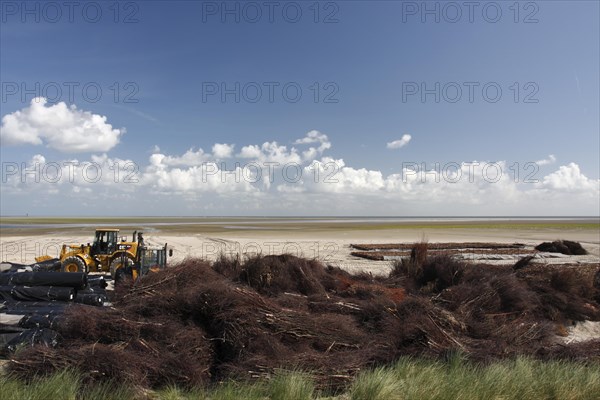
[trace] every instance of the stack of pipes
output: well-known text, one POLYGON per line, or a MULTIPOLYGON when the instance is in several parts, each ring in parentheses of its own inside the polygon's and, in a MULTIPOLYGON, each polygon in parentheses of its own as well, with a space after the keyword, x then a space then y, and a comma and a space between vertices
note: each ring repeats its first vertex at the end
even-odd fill
POLYGON ((19 347, 40 344, 55 347, 60 338, 55 329, 61 322, 64 312, 75 303, 80 303, 87 306, 103 306, 109 304, 106 292, 107 282, 103 276, 89 276, 84 273, 50 272, 37 264, 33 265, 26 265, 10 263, 1 263, 0 272, 0 353, 7 353, 16 351, 19 347))

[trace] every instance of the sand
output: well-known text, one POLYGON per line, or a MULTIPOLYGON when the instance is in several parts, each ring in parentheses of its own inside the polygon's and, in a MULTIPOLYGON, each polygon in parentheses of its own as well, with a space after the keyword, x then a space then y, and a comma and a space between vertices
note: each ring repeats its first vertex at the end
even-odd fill
MULTIPOLYGON (((323 229, 319 226, 303 223, 301 227, 292 229, 288 225, 277 229, 271 227, 263 229, 249 228, 215 232, 197 225, 183 230, 162 229, 155 227, 146 230, 145 239, 148 244, 160 246, 166 243, 175 253, 169 262, 176 262, 188 257, 199 257, 213 260, 221 254, 275 254, 288 253, 299 256, 318 259, 327 264, 338 266, 353 272, 364 271, 382 275, 389 270, 390 261, 370 261, 350 255, 352 243, 385 243, 416 242, 424 238, 430 242, 480 242, 523 243, 532 247, 544 241, 563 239, 578 241, 591 253, 587 256, 562 257, 547 254, 542 262, 600 262, 600 233, 594 229, 520 228, 516 229, 498 228, 448 228, 441 224, 435 224, 419 229, 365 229, 353 226, 346 229, 341 225, 331 229, 323 229)), ((39 232, 33 229, 30 235, 23 235, 26 230, 0 232, 0 261, 24 263, 33 263, 36 256, 46 254, 56 258, 63 243, 81 244, 91 242, 94 229, 58 229, 54 232, 39 232)), ((504 260, 485 260, 491 262, 515 263, 516 259, 509 257, 504 260)), ((131 230, 123 229, 123 234, 131 238, 131 230)))

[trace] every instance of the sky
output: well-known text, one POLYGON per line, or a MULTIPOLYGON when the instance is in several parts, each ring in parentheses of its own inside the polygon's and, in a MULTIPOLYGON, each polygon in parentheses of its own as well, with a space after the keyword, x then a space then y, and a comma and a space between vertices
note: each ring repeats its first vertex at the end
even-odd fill
POLYGON ((387 216, 600 216, 600 42, 598 1, 474 1, 106 1, 46 2, 0 1, 0 154, 2 167, 0 215, 32 215, 387 216))

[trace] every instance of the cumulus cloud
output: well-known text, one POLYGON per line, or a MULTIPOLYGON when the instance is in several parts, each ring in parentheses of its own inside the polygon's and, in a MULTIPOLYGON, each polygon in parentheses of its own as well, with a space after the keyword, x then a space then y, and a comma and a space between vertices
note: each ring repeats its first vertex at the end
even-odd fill
MULTIPOLYGON (((485 215, 500 214, 517 210, 521 213, 532 215, 545 212, 558 212, 572 201, 572 192, 577 192, 580 206, 591 211, 600 198, 600 180, 594 180, 584 177, 576 163, 561 167, 556 171, 541 178, 538 184, 515 181, 514 175, 505 161, 491 162, 478 161, 455 163, 426 169, 405 167, 397 173, 384 176, 381 171, 347 166, 343 160, 336 160, 326 157, 319 161, 315 161, 305 168, 303 186, 307 192, 328 195, 351 195, 360 202, 367 201, 387 210, 402 205, 410 204, 413 210, 417 207, 425 212, 440 213, 440 209, 425 210, 427 206, 436 207, 454 204, 453 208, 443 208, 445 213, 451 214, 460 208, 473 216, 479 212, 485 215), (551 204, 546 204, 549 198, 553 198, 551 204)), ((284 187, 279 190, 290 194, 290 187, 284 187)))
POLYGON ((314 161, 311 166, 306 172, 319 170, 319 175, 312 174, 315 178, 313 187, 320 191, 340 193, 373 194, 382 190, 385 185, 385 180, 381 171, 362 168, 347 167, 343 159, 336 160, 329 158, 325 158, 321 161, 314 161))
POLYGON ((547 159, 543 159, 536 161, 536 164, 539 166, 547 165, 552 164, 556 162, 556 157, 552 154, 550 154, 547 159))
POLYGON ((255 145, 250 145, 242 147, 241 151, 237 155, 237 157, 247 159, 252 159, 255 161, 264 163, 266 162, 282 164, 280 165, 291 163, 299 163, 302 161, 301 157, 298 153, 297 149, 293 148, 289 149, 284 145, 280 145, 275 141, 271 142, 264 142, 261 146, 255 145))
POLYGON ((401 139, 390 142, 387 143, 387 148, 390 149, 397 149, 401 148, 405 146, 409 143, 412 138, 410 134, 404 134, 401 139))
POLYGON ((210 154, 206 154, 200 147, 197 151, 190 147, 183 155, 179 156, 172 156, 159 153, 155 153, 151 155, 150 160, 151 164, 156 165, 161 164, 165 166, 197 166, 208 161, 212 158, 210 154))
POLYGON ((242 147, 242 148, 240 152, 237 156, 241 158, 257 158, 261 157, 262 153, 261 149, 259 146, 255 145, 249 145, 242 147))
POLYGON ((313 130, 308 132, 304 138, 298 139, 293 143, 296 144, 304 144, 319 143, 328 142, 328 140, 327 135, 323 134, 316 130, 313 130))
POLYGON ((304 138, 298 139, 293 143, 299 145, 310 144, 314 144, 318 143, 320 145, 316 148, 318 153, 322 153, 326 150, 331 149, 331 143, 327 135, 320 132, 316 130, 313 130, 308 132, 304 138))
POLYGON ((305 137, 295 140, 292 144, 302 146, 314 144, 318 146, 310 146, 305 150, 300 150, 295 147, 290 148, 275 141, 270 142, 266 142, 261 145, 251 145, 243 146, 240 151, 236 156, 245 159, 251 159, 258 162, 265 162, 278 163, 282 165, 292 163, 299 164, 312 161, 321 155, 327 150, 331 148, 331 143, 326 135, 318 131, 314 130, 308 132, 305 137))
POLYGON ((304 138, 298 139, 293 143, 299 145, 314 144, 318 144, 317 148, 312 146, 302 152, 302 158, 306 161, 310 161, 322 154, 327 150, 331 148, 331 143, 327 135, 315 130, 311 130, 313 131, 308 132, 304 138))
POLYGON ((600 187, 600 181, 590 179, 582 173, 579 166, 575 163, 570 163, 565 166, 560 166, 558 170, 545 176, 538 187, 546 189, 570 191, 585 191, 587 190, 598 191, 600 187))
MULTIPOLYGON (((12 168, 14 163, 8 163, 3 179, 2 190, 8 193, 20 192, 25 193, 62 193, 97 193, 103 189, 114 190, 116 196, 120 193, 130 193, 136 190, 141 178, 138 164, 129 159, 111 158, 106 153, 99 155, 92 155, 89 160, 81 160, 74 158, 59 160, 50 160, 40 154, 36 154, 28 161, 12 168)), ((67 201, 69 198, 62 198, 60 202, 67 201)))
POLYGON ((276 141, 265 142, 260 145, 252 144, 242 146, 238 153, 234 154, 235 144, 217 143, 212 146, 212 153, 207 153, 201 148, 195 149, 191 148, 181 155, 169 155, 160 153, 160 148, 155 147, 155 151, 150 158, 150 165, 169 167, 187 167, 200 166, 208 162, 213 162, 233 158, 243 159, 250 162, 275 164, 274 168, 279 168, 289 164, 301 164, 313 161, 331 147, 331 143, 326 135, 316 131, 310 131, 304 137, 293 142, 295 144, 301 146, 314 145, 303 151, 294 147, 289 148, 285 145, 280 144, 276 141))
POLYGON ((217 163, 207 162, 200 165, 187 168, 163 168, 152 166, 146 168, 142 176, 142 183, 153 188, 153 190, 157 190, 167 193, 180 192, 201 193, 210 193, 219 194, 237 192, 251 192, 259 190, 251 184, 252 181, 245 174, 241 167, 237 167, 231 170, 222 170, 217 163))
POLYGON ((226 144, 221 144, 217 143, 213 145, 212 150, 214 157, 220 159, 226 158, 230 158, 233 154, 234 149, 234 145, 226 144))
POLYGON ((106 117, 86 111, 80 110, 74 105, 69 107, 63 102, 48 106, 46 98, 34 98, 28 107, 4 116, 0 128, 0 138, 3 145, 21 145, 25 144, 38 145, 46 144, 46 146, 65 153, 98 152, 105 152, 116 146, 125 130, 121 129, 113 129, 112 125, 108 123, 106 117))
MULTIPOLYGON (((370 214, 425 215, 429 214, 506 215, 563 215, 574 209, 583 214, 597 214, 600 197, 600 180, 587 178, 576 163, 561 166, 547 175, 534 177, 539 182, 531 183, 516 180, 514 173, 505 161, 490 162, 480 161, 449 163, 445 165, 405 163, 393 173, 385 175, 381 170, 349 165, 342 159, 335 159, 323 153, 332 146, 326 135, 313 130, 289 147, 273 141, 242 146, 238 154, 234 154, 234 144, 215 144, 209 152, 192 148, 177 156, 155 152, 144 165, 137 165, 129 160, 112 159, 106 154, 92 155, 88 161, 73 159, 58 162, 62 169, 62 177, 55 179, 56 164, 38 153, 27 164, 29 169, 37 167, 41 182, 28 174, 19 173, 18 166, 1 186, 8 199, 15 193, 30 194, 22 198, 38 198, 55 194, 73 193, 76 204, 84 204, 80 200, 85 197, 89 204, 108 198, 127 200, 127 196, 145 202, 158 201, 156 210, 163 206, 174 207, 188 201, 185 211, 200 210, 209 203, 225 213, 252 210, 266 215, 273 211, 291 209, 300 214, 314 214, 314 210, 327 214, 370 214), (256 200, 240 203, 239 193, 256 200), (265 168, 266 162, 279 163, 265 168), (103 174, 97 177, 98 166, 103 174)), ((69 196, 61 196, 58 204, 69 201, 69 196)))

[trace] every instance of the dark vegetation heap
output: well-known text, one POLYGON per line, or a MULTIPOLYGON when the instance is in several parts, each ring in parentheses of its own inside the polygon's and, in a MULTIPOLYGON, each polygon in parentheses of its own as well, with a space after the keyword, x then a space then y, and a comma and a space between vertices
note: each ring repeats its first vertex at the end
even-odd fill
POLYGON ((600 341, 589 342, 584 345, 564 345, 557 338, 573 320, 600 320, 600 292, 593 284, 593 277, 599 267, 543 266, 532 264, 516 270, 509 266, 471 265, 459 262, 447 255, 427 256, 427 244, 421 243, 412 248, 411 257, 395 263, 388 277, 376 277, 366 274, 352 275, 338 268, 324 266, 317 261, 298 258, 290 255, 252 257, 245 260, 223 257, 212 264, 202 260, 190 259, 159 273, 148 276, 134 286, 116 291, 112 309, 71 307, 58 329, 63 341, 57 348, 38 346, 22 349, 12 356, 9 370, 24 378, 51 373, 66 367, 76 367, 90 382, 113 380, 154 388, 172 384, 183 386, 203 386, 225 379, 249 380, 268 377, 278 368, 308 370, 323 387, 341 388, 359 371, 371 366, 389 364, 405 354, 442 359, 458 352, 475 361, 486 362, 522 354, 538 357, 600 361, 600 341))
POLYGON ((534 248, 537 250, 542 252, 561 253, 567 255, 584 255, 588 254, 586 250, 582 247, 580 243, 572 241, 564 240, 558 240, 551 242, 544 242, 534 248))

